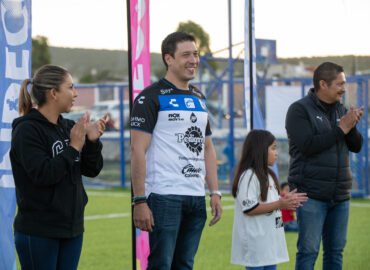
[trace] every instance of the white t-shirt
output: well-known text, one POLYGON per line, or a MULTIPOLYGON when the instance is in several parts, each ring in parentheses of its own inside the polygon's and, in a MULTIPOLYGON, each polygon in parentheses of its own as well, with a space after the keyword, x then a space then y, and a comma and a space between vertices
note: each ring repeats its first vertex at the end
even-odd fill
POLYGON ((136 99, 131 116, 131 129, 136 129, 152 134, 150 145, 146 153, 146 168, 145 189, 147 197, 150 193, 181 195, 205 196, 205 174, 206 176, 204 153, 205 143, 206 137, 211 135, 205 98, 201 92, 191 85, 189 90, 185 90, 177 89, 173 84, 162 78, 159 82, 153 84, 141 92, 136 99))
POLYGON ((262 202, 260 196, 260 185, 257 177, 250 168, 240 178, 235 206, 231 258, 231 263, 245 266, 254 267, 260 266, 273 265, 289 261, 286 243, 281 212, 279 209, 272 212, 265 214, 249 216, 245 213, 254 209, 260 204, 273 202, 279 200, 279 195, 273 179, 269 175, 269 187, 266 201, 262 202))

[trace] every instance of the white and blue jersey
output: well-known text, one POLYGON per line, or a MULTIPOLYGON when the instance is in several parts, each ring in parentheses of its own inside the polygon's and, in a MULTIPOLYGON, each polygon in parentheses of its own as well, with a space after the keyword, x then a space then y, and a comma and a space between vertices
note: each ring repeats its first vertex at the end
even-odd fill
POLYGON ((152 136, 150 145, 146 155, 146 177, 145 181, 146 195, 151 193, 200 196, 205 196, 205 172, 204 151, 205 137, 211 135, 206 104, 206 100, 203 94, 193 86, 190 86, 190 90, 183 90, 177 89, 173 84, 162 78, 159 82, 153 84, 142 91, 136 98, 131 116, 131 129, 135 129, 150 133, 152 136))

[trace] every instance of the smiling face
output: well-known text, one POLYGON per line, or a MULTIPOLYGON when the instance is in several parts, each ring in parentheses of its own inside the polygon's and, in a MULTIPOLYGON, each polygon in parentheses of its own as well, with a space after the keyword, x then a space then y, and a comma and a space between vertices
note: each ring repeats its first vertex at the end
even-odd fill
POLYGON ((199 57, 197 48, 195 42, 189 41, 186 41, 177 43, 177 47, 173 57, 169 54, 165 54, 165 60, 168 66, 167 74, 172 78, 178 81, 183 83, 187 83, 191 80, 195 78, 197 69, 199 64, 199 57))
POLYGON ((60 113, 69 112, 74 104, 74 102, 77 96, 78 96, 76 91, 74 87, 73 80, 70 74, 67 74, 64 81, 59 87, 59 91, 56 91, 57 102, 57 106, 60 112, 60 113))
POLYGON ((330 85, 325 81, 323 80, 320 81, 320 88, 317 93, 317 95, 319 99, 329 104, 335 103, 336 102, 340 102, 344 93, 346 92, 345 86, 346 84, 346 80, 344 72, 339 72, 335 80, 332 81, 330 85))
POLYGON ((274 140, 274 141, 268 148, 268 166, 272 166, 274 165, 276 160, 277 160, 278 154, 277 150, 276 149, 276 140, 274 140))

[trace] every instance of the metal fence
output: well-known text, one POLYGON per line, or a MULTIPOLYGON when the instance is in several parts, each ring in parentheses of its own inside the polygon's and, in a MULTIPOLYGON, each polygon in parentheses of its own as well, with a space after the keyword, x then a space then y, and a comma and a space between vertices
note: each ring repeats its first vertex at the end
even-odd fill
MULTIPOLYGON (((207 97, 214 143, 217 155, 219 184, 222 189, 229 191, 233 169, 229 164, 237 164, 244 139, 246 135, 246 124, 244 109, 244 99, 243 80, 234 79, 232 88, 233 95, 228 92, 230 81, 226 80, 194 82, 207 97), (233 96, 234 108, 228 108, 228 96, 233 96), (230 162, 230 153, 233 153, 234 161, 230 162)), ((106 84, 102 85, 80 85, 76 86, 79 96, 76 101, 76 108, 93 110, 95 104, 105 104, 114 103, 119 104, 115 109, 119 109, 118 118, 114 120, 119 122, 117 130, 105 132, 102 138, 103 145, 104 167, 99 176, 94 179, 86 179, 86 184, 90 185, 120 187, 129 187, 131 179, 130 168, 130 153, 128 121, 129 115, 128 101, 129 96, 127 84, 106 84)), ((369 100, 368 93, 370 76, 354 76, 347 77, 348 89, 343 101, 346 106, 353 105, 357 107, 364 106, 365 110, 362 119, 357 126, 364 138, 364 144, 360 153, 356 154, 351 153, 351 167, 354 177, 353 188, 352 192, 353 196, 365 197, 369 196, 369 150, 368 145, 369 121, 368 117, 369 107, 369 100)), ((267 123, 272 110, 268 97, 274 86, 294 86, 296 91, 300 88, 298 98, 303 97, 312 83, 312 79, 302 79, 295 78, 289 79, 259 80, 258 93, 262 113, 267 123)), ((277 131, 279 158, 277 163, 279 172, 279 179, 282 183, 287 180, 289 160, 287 137, 277 131)), ((284 129, 285 123, 280 123, 284 129)))

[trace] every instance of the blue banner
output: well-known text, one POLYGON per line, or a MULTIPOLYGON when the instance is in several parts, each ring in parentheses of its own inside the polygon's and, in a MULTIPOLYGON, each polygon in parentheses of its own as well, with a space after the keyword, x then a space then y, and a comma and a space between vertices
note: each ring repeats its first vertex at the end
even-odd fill
POLYGON ((11 124, 14 118, 18 117, 18 97, 22 80, 30 77, 31 67, 31 52, 32 48, 31 27, 31 0, 0 0, 0 13, 1 17, 0 30, 0 269, 9 270, 16 269, 15 251, 12 227, 16 206, 14 184, 9 157, 11 134, 11 124))

